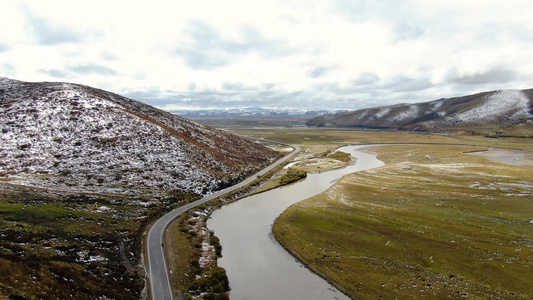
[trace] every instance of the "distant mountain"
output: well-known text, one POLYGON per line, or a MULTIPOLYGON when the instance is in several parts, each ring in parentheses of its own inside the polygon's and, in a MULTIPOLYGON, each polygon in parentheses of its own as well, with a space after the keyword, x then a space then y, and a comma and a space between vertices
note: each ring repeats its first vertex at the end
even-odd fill
POLYGON ((339 113, 317 117, 308 122, 308 126, 335 127, 387 128, 394 128, 403 130, 431 131, 445 129, 462 129, 472 127, 495 126, 503 127, 520 124, 533 124, 533 89, 527 90, 507 90, 486 92, 467 96, 450 98, 428 102, 412 104, 402 104, 364 109, 339 113))
POLYGON ((273 109, 254 107, 247 107, 243 108, 198 109, 193 110, 187 109, 178 110, 171 110, 171 112, 181 116, 193 119, 218 119, 222 118, 243 119, 308 119, 335 112, 336 111, 316 110, 279 109, 271 108, 273 109))
POLYGON ((204 193, 216 190, 240 180, 276 160, 280 154, 260 144, 223 131, 217 130, 110 92, 77 84, 44 82, 32 83, 0 78, 0 180, 10 183, 72 191, 121 193, 134 191, 150 193, 170 191, 204 193))

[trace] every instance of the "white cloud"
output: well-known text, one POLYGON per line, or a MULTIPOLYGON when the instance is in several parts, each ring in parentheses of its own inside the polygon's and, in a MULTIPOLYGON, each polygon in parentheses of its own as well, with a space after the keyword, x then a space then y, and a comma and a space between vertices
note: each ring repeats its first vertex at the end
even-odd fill
POLYGON ((529 13, 533 8, 531 1, 519 0, 503 2, 494 0, 450 1, 427 0, 381 1, 358 0, 314 1, 293 0, 277 1, 244 1, 238 0, 216 1, 173 1, 159 0, 144 2, 96 0, 79 2, 62 0, 26 1, 3 2, 0 13, 0 65, 0 75, 31 81, 71 81, 108 89, 155 105, 182 106, 307 106, 311 108, 357 108, 402 102, 426 101, 488 90, 512 88, 528 88, 533 76, 533 62, 530 58, 530 51, 533 47, 533 22, 529 13))

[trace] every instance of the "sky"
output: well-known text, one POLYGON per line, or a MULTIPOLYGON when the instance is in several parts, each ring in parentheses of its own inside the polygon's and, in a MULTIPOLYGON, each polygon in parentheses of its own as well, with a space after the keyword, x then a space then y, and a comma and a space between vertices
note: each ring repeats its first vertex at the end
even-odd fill
POLYGON ((533 1, 527 0, 417 0, 333 0, 329 1, 297 0, 270 1, 238 0, 211 1, 117 0, 66 1, 62 0, 1 0, 0 5, 0 76, 25 81, 54 81, 79 83, 111 91, 167 110, 186 109, 219 109, 241 107, 258 107, 270 109, 355 109, 403 103, 422 102, 492 90, 533 88, 533 17, 533 1))

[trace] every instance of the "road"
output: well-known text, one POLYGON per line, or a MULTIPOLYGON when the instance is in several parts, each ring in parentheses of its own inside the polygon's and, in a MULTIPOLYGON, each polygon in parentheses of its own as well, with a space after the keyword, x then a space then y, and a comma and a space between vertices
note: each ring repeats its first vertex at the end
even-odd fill
POLYGON ((170 223, 180 215, 188 210, 206 202, 212 200, 225 194, 243 187, 249 184, 259 176, 263 175, 270 171, 282 163, 290 159, 300 151, 300 147, 296 146, 291 146, 295 150, 288 155, 280 159, 273 164, 243 181, 235 185, 206 196, 196 201, 175 209, 166 214, 158 220, 151 228, 148 233, 147 241, 146 245, 147 249, 148 263, 149 267, 148 272, 150 282, 151 294, 153 300, 173 300, 173 295, 166 263, 163 245, 164 245, 164 235, 166 230, 170 223))

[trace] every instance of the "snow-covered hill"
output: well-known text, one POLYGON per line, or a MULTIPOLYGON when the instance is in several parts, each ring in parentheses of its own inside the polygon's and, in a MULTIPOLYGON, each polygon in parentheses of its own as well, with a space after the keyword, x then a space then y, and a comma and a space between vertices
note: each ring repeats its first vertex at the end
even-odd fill
POLYGON ((471 127, 493 125, 502 127, 519 124, 533 124, 533 90, 506 90, 504 91, 495 91, 422 103, 410 104, 403 104, 350 111, 315 118, 307 123, 312 126, 341 127, 395 128, 410 130, 429 130, 448 129, 471 126, 471 127))
POLYGON ((225 132, 213 129, 139 102, 109 92, 77 84, 61 83, 32 83, 0 78, 0 180, 11 183, 70 191, 122 193, 126 191, 141 191, 145 192, 168 191, 207 193, 239 180, 276 160, 280 154, 259 144, 225 132))

